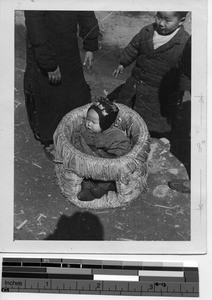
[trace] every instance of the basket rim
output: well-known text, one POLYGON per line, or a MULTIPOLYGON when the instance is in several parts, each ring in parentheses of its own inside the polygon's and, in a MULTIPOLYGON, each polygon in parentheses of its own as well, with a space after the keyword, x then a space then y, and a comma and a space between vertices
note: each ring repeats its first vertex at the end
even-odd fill
MULTIPOLYGON (((144 121, 140 115, 135 111, 124 104, 116 103, 119 109, 123 110, 131 114, 140 125, 143 130, 144 136, 139 136, 138 140, 129 152, 122 156, 114 158, 110 158, 96 157, 95 156, 95 161, 98 161, 100 163, 105 161, 109 162, 110 161, 116 161, 118 164, 122 162, 122 160, 132 155, 136 155, 137 153, 141 151, 141 147, 144 146, 149 137, 149 133, 146 125, 144 121)), ((87 160, 88 159, 94 158, 93 156, 82 152, 74 147, 68 140, 64 132, 64 128, 68 126, 67 121, 71 121, 75 118, 75 114, 84 112, 86 109, 90 107, 91 103, 90 103, 83 106, 76 108, 65 115, 62 120, 59 124, 54 134, 54 142, 56 139, 56 134, 63 142, 63 146, 69 150, 70 151, 74 151, 78 158, 83 158, 83 161, 87 156, 87 160)), ((56 146, 57 148, 57 143, 56 146)))
POLYGON ((128 181, 132 173, 138 168, 142 168, 142 165, 145 165, 147 160, 149 149, 149 133, 146 125, 142 118, 136 112, 124 105, 120 104, 118 106, 123 113, 129 113, 132 118, 138 125, 140 129, 138 139, 129 152, 122 156, 111 159, 112 158, 105 158, 86 154, 76 149, 73 144, 72 145, 68 139, 63 128, 67 128, 68 124, 72 124, 69 129, 73 131, 73 124, 70 122, 83 114, 89 105, 86 105, 71 111, 62 120, 55 132, 54 137, 55 148, 56 150, 55 162, 63 164, 64 170, 73 172, 77 175, 81 177, 91 178, 99 180, 117 180, 119 179, 123 182, 128 181))

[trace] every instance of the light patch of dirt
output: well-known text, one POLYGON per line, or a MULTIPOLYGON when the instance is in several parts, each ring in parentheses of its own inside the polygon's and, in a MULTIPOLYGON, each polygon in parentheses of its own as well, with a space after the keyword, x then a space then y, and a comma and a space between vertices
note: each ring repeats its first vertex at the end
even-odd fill
POLYGON ((153 191, 153 195, 157 197, 162 198, 167 197, 170 191, 170 188, 166 185, 158 185, 153 191))
POLYGON ((170 169, 167 171, 173 174, 176 175, 179 173, 179 170, 175 168, 171 168, 173 169, 170 169))

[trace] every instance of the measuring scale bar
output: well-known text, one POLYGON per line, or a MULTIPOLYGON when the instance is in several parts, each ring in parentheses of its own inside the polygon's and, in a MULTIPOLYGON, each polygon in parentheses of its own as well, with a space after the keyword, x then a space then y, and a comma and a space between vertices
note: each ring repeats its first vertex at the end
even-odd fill
POLYGON ((50 261, 46 262, 41 261, 11 260, 3 260, 2 277, 2 292, 46 293, 77 294, 119 295, 160 296, 199 297, 199 279, 197 267, 188 267, 181 265, 176 266, 172 265, 167 266, 141 263, 136 264, 133 262, 122 262, 114 263, 108 261, 100 263, 93 261, 81 261, 80 264, 75 261, 70 261, 66 264, 63 260, 55 262, 50 261))

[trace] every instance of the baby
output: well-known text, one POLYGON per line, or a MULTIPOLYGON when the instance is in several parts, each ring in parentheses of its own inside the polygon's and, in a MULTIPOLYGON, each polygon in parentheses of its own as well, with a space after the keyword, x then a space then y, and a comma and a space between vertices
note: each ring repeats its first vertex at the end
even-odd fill
MULTIPOLYGON (((74 144, 75 148, 86 154, 108 158, 114 158, 125 155, 126 153, 130 151, 132 147, 129 139, 126 135, 125 132, 118 128, 115 124, 119 110, 117 106, 106 98, 100 97, 98 101, 94 103, 89 107, 85 121, 82 124, 80 130, 76 134, 75 140, 74 144)), ((100 181, 89 179, 85 179, 82 184, 82 190, 78 195, 78 199, 82 201, 91 201, 96 198, 100 198, 110 190, 115 191, 115 182, 110 182, 100 181)))

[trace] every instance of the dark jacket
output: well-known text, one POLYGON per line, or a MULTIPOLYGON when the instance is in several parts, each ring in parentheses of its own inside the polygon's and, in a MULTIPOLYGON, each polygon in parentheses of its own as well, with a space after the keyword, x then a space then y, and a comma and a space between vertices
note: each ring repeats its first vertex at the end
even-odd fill
POLYGON ((180 29, 172 39, 165 44, 154 50, 153 45, 153 37, 155 24, 150 24, 142 29, 131 41, 127 47, 123 51, 120 62, 124 67, 128 66, 134 61, 136 61, 131 74, 122 88, 117 100, 117 102, 123 103, 131 107, 139 113, 145 121, 150 131, 165 132, 170 130, 170 118, 173 113, 172 106, 175 106, 178 101, 181 94, 180 90, 188 90, 190 87, 190 80, 179 71, 179 66, 184 48, 190 36, 185 30, 183 26, 180 29))
POLYGON ((191 81, 189 86, 188 78, 190 81, 191 79, 191 37, 190 37, 187 42, 183 51, 182 57, 180 61, 179 67, 180 77, 180 86, 182 90, 191 90, 191 81), (186 78, 186 80, 183 79, 186 78), (185 87, 184 85, 185 83, 185 87))
POLYGON ((78 39, 77 32, 79 32, 79 36, 83 39, 83 49, 87 51, 94 51, 98 49, 98 27, 97 20, 93 12, 85 11, 25 11, 25 21, 27 29, 27 44, 28 56, 38 63, 39 67, 43 70, 48 71, 54 71, 58 65, 64 64, 68 64, 72 65, 79 64, 80 58, 78 44, 78 39))
POLYGON ((36 137, 45 145, 52 142, 54 132, 63 116, 73 109, 91 102, 90 88, 85 81, 78 43, 78 35, 82 38, 82 42, 84 50, 93 52, 98 49, 98 23, 94 13, 89 11, 25 11, 25 20, 27 32, 27 52, 26 69, 24 79, 24 87, 27 109, 30 125, 36 137), (57 85, 50 84, 48 77, 48 72, 56 70, 58 65, 61 73, 61 82, 57 85))
MULTIPOLYGON (((129 66, 132 62, 136 60, 135 66, 132 70, 132 74, 135 79, 143 81, 150 86, 160 88, 162 79, 170 72, 174 82, 178 75, 178 69, 180 60, 186 43, 189 38, 189 34, 185 31, 183 25, 180 29, 176 35, 168 42, 155 50, 154 51, 153 45, 154 23, 143 28, 131 41, 128 46, 124 49, 121 57, 120 62, 124 67, 129 66)), ((175 86, 175 82, 171 83, 175 86)))

